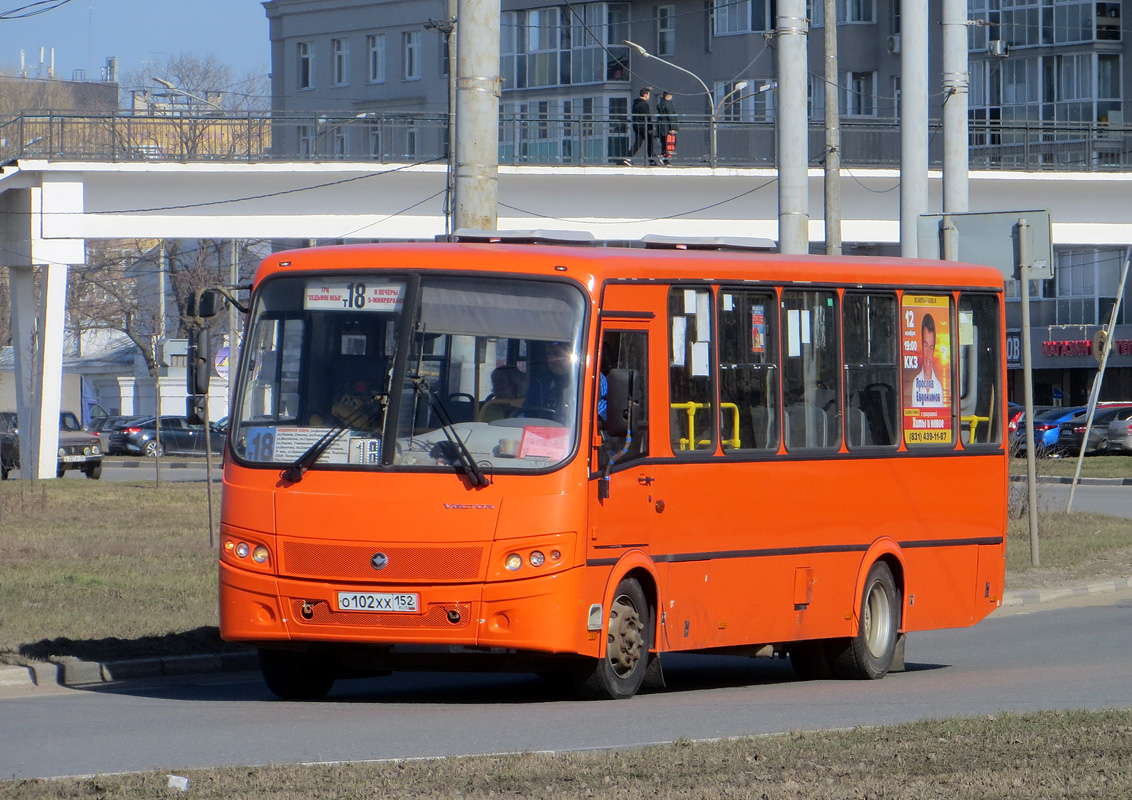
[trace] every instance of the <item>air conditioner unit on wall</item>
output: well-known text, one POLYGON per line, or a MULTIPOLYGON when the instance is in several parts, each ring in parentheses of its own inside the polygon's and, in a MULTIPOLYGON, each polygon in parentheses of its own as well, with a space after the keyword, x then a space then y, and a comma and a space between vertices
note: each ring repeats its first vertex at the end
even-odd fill
POLYGON ((899 54, 901 50, 901 38, 900 34, 894 34, 887 37, 887 48, 890 53, 895 54, 899 54))
POLYGON ((1008 53, 1008 48, 1007 43, 1003 40, 990 40, 988 43, 988 54, 992 56, 1001 57, 1005 57, 1008 53))

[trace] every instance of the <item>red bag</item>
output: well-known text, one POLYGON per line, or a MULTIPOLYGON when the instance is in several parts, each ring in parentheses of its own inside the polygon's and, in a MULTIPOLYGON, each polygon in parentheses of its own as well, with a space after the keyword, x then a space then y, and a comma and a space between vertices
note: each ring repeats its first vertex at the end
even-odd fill
POLYGON ((675 155, 676 151, 676 131, 669 131, 667 134, 665 144, 665 153, 666 157, 671 157, 675 155))

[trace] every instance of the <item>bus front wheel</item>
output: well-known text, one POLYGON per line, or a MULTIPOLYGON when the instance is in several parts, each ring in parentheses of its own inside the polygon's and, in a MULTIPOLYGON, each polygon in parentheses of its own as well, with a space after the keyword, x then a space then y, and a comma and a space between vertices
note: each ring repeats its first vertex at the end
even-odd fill
POLYGON ((262 674, 268 687, 276 696, 286 700, 314 700, 323 698, 331 689, 335 681, 335 677, 325 659, 316 654, 306 652, 260 648, 259 659, 262 674))
POLYGON ((844 646, 835 654, 834 669, 840 677, 855 679, 878 679, 886 674, 893 662, 901 621, 902 601, 890 568, 884 561, 877 561, 869 570, 862 596, 858 630, 856 636, 844 642, 844 646))
POLYGON ((573 676, 575 688, 579 696, 585 699, 626 699, 637 693, 645 676, 648 659, 650 615, 648 602, 638 581, 627 577, 619 583, 615 591, 609 614, 607 632, 607 650, 604 658, 588 659, 576 665, 573 676))

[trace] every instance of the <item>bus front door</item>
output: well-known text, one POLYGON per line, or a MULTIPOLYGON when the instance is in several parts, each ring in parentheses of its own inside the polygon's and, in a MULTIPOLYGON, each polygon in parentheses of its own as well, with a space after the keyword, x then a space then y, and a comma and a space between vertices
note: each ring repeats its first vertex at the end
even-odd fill
POLYGON ((606 328, 602 333, 599 363, 600 373, 597 404, 594 410, 596 436, 591 463, 591 517, 590 522, 592 558, 599 561, 616 560, 629 549, 638 548, 648 551, 651 519, 654 514, 653 480, 648 469, 649 425, 648 333, 643 325, 635 330, 606 328), (632 378, 628 430, 625 436, 612 435, 606 424, 606 415, 615 411, 608 408, 605 395, 608 375, 614 369, 630 371, 632 378))

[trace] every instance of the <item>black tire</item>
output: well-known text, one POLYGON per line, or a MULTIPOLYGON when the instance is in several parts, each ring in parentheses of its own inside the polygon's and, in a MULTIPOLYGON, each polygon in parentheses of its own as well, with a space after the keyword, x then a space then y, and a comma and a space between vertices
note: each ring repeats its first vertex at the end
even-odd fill
POLYGON ((614 593, 607 624, 607 652, 603 658, 583 660, 575 665, 572 674, 576 694, 585 699, 626 699, 636 694, 645 676, 648 660, 651 617, 649 604, 637 579, 625 578, 618 585, 614 593))
POLYGON ((8 480, 10 475, 11 468, 7 465, 0 465, 0 480, 8 480))
POLYGON ((802 641, 789 646, 788 651, 792 667, 798 677, 804 680, 827 680, 835 677, 833 661, 831 657, 829 644, 825 640, 802 641))
POLYGON ((857 634, 846 642, 833 659, 834 670, 840 678, 878 680, 887 673, 892 664, 899 633, 901 620, 902 598, 897 588, 890 568, 884 561, 878 561, 872 565, 867 576, 862 594, 858 630, 857 634))
POLYGON ((163 454, 163 448, 155 441, 148 441, 144 447, 144 456, 154 458, 162 456, 163 454))
POLYGON ((84 473, 88 479, 99 480, 102 474, 102 462, 97 463, 83 468, 84 473))
POLYGON ((331 689, 336 679, 325 659, 316 654, 306 652, 260 648, 259 659, 261 671, 268 688, 278 697, 285 700, 317 700, 325 696, 331 689))
POLYGON ((60 479, 64 477, 66 472, 66 469, 62 467, 58 467, 57 470, 57 478, 61 478, 60 479))

